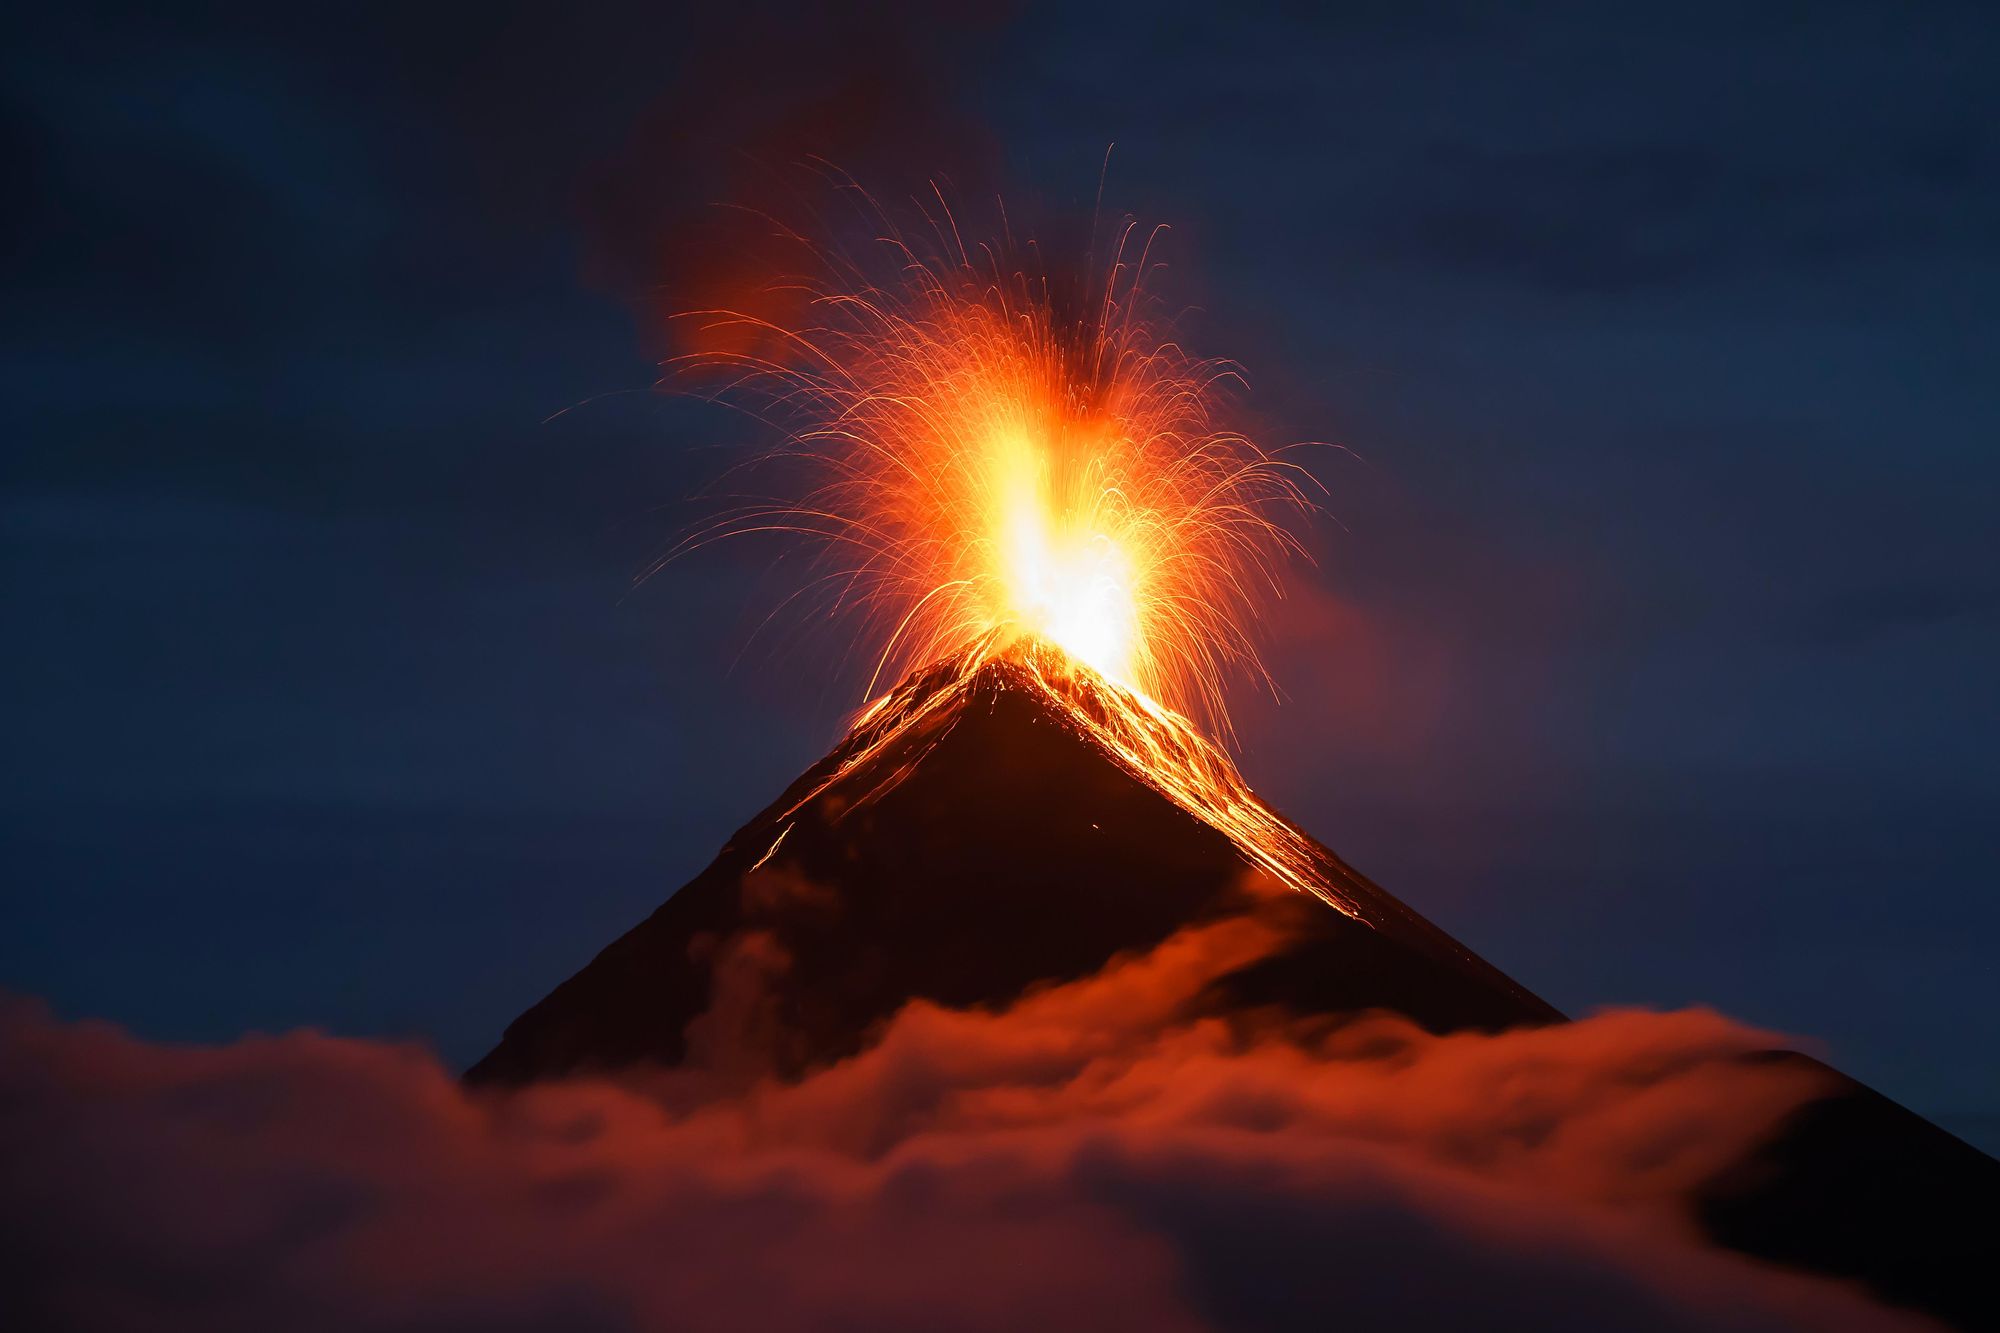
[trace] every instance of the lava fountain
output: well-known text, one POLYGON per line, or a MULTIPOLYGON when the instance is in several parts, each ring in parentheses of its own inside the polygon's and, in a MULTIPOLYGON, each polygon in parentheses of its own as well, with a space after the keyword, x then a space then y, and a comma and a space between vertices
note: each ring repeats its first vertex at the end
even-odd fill
MULTIPOLYGON (((915 242, 874 211, 891 277, 871 279, 860 265, 818 252, 822 273, 785 284, 802 315, 789 320, 726 310, 695 312, 704 349, 669 364, 674 371, 709 378, 724 401, 756 404, 784 442, 749 466, 775 466, 794 483, 789 493, 726 507, 675 550, 760 531, 798 534, 815 544, 820 566, 807 588, 871 628, 874 660, 869 688, 940 661, 967 676, 1001 656, 1060 701, 1077 727, 1140 777, 1236 839, 1255 862, 1345 908, 1312 870, 1310 841, 1251 795, 1214 737, 1230 738, 1225 688, 1233 676, 1267 682, 1250 630, 1259 606, 1279 593, 1279 569, 1300 547, 1287 525, 1308 510, 1307 475, 1218 421, 1224 387, 1239 379, 1234 366, 1184 351, 1146 286, 1160 227, 1143 236, 1126 222, 1101 273, 1080 286, 1062 284, 1003 244, 967 246, 946 209, 915 242)), ((893 692, 878 696, 857 718, 849 750, 858 764, 913 724, 893 692)))

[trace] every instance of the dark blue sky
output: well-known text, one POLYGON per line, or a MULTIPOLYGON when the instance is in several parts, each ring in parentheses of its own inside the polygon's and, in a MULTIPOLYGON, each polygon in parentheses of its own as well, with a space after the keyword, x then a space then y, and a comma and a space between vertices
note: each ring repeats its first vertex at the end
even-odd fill
POLYGON ((741 109, 798 99, 802 50, 834 69, 917 71, 923 110, 856 165, 986 175, 1050 213, 1087 208, 1112 141, 1109 205, 1175 224, 1170 257, 1195 344, 1246 364, 1263 435, 1340 441, 1317 465, 1332 491, 1317 555, 1269 626, 1284 706, 1243 702, 1244 769, 1265 794, 1378 880, 1563 1008, 1700 1002, 1818 1040, 1837 1064, 1971 1134, 2000 1107, 1994 652, 1999 645, 2000 23, 1984 6, 1470 6, 1016 8, 974 28, 884 16, 837 33, 755 4, 734 33, 653 6, 381 6, 304 19, 275 7, 79 7, 6 22, 3 546, 6 725, 0 983, 156 1036, 211 1038, 298 1025, 426 1038, 460 1061, 681 881, 835 736, 859 683, 753 627, 773 596, 760 553, 712 554, 630 587, 689 514, 680 502, 746 434, 721 411, 652 394, 651 290, 605 255, 611 213, 625 245, 742 133, 741 109))

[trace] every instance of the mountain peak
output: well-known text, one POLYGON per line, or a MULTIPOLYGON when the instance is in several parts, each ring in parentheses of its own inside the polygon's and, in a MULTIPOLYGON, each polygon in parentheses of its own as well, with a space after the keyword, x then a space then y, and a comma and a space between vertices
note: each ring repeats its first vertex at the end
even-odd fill
POLYGON ((687 1026, 711 1007, 721 959, 753 937, 775 963, 765 979, 777 1067, 794 1072, 854 1053, 881 1021, 914 998, 959 1007, 1007 1003, 1038 983, 1084 977, 1118 954, 1149 949, 1182 928, 1254 911, 1281 923, 1282 944, 1217 990, 1238 1003, 1320 1013, 1386 1007, 1438 1031, 1555 1021, 1555 1011, 1350 868, 1254 797, 1225 756, 1183 719, 1033 639, 983 646, 919 670, 861 712, 845 739, 735 835, 706 870, 518 1020, 468 1078, 505 1082, 688 1058, 687 1026))

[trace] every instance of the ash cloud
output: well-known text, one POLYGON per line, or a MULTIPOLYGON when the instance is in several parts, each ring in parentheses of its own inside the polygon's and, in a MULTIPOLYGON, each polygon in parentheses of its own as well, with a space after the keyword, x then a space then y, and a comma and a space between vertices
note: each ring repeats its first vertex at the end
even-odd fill
MULTIPOLYGON (((1314 1027, 1176 1018, 1211 980, 1269 946, 1265 925, 1240 918, 1181 933, 1151 952, 989 1013, 910 1004, 864 1054, 793 1082, 681 1075, 470 1094, 424 1050, 301 1033, 204 1048, 151 1045, 101 1023, 63 1024, 25 1000, 0 1007, 0 1282, 15 1326, 57 1330, 258 1329, 1239 1329, 1456 1327, 1714 1329, 1921 1327, 1841 1286, 1761 1267, 1701 1244, 1675 1200, 1817 1089, 1797 1068, 1734 1060, 1775 1040, 1709 1012, 1612 1013, 1549 1029, 1438 1038, 1385 1015, 1314 1027)), ((729 983, 742 988, 775 961, 752 954, 729 983)))
POLYGON ((600 164, 581 190, 590 274, 599 287, 645 301, 654 341, 663 351, 745 351, 756 339, 745 329, 718 330, 701 319, 676 318, 692 311, 726 309, 782 323, 797 317, 805 303, 795 277, 820 270, 819 253, 866 245, 882 222, 842 184, 857 182, 886 205, 936 208, 939 185, 957 197, 985 201, 997 177, 998 148, 991 134, 962 106, 948 75, 958 54, 988 41, 1008 20, 1007 7, 954 10, 896 2, 803 13, 759 3, 726 7, 692 21, 682 77, 639 118, 621 151, 600 164))

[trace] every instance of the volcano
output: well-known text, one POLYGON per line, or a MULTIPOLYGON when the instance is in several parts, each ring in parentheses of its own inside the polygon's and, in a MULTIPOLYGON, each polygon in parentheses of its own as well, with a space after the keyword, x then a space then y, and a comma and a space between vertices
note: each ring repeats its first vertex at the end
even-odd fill
MULTIPOLYGON (((845 740, 732 837, 707 869, 508 1027, 500 1044, 466 1073, 471 1084, 508 1085, 690 1061, 704 1017, 723 1010, 731 972, 753 972, 755 1042, 771 1073, 790 1078, 857 1053, 902 1006, 919 999, 954 1008, 1006 1005, 1038 986, 1089 977, 1117 957, 1146 952, 1180 930, 1248 914, 1274 929, 1277 946, 1212 983, 1195 1004, 1209 1015, 1272 1013, 1305 1019, 1387 1009, 1437 1034, 1564 1022, 1564 1015, 1370 881, 1256 798, 1221 754, 1181 719, 1039 642, 1024 638, 999 651, 986 644, 914 674, 863 714, 845 740)), ((1800 1054, 1775 1051, 1761 1058, 1810 1066, 1827 1088, 1749 1158, 1716 1175, 1687 1204, 1712 1240, 1766 1260, 1864 1282, 1879 1295, 1970 1327, 2000 1327, 2000 1310, 1981 1272, 1999 1250, 2000 1164, 1882 1096, 1800 1054)))
POLYGON ((1280 921, 1287 945, 1219 983, 1209 1001, 1218 1007, 1278 1004, 1305 1014, 1390 1008, 1437 1032, 1560 1021, 1561 1015, 1263 806, 1187 725, 1045 647, 1028 641, 1003 655, 953 658, 914 675, 862 718, 848 738, 731 839, 710 867, 508 1028, 501 1044, 468 1073, 473 1082, 509 1082, 685 1058, 685 1026, 710 1006, 715 967, 732 943, 754 938, 786 961, 765 979, 781 1067, 792 1073, 855 1053, 875 1026, 914 998, 952 1007, 1004 1005, 1037 984, 1088 977, 1117 955, 1148 950, 1182 928, 1253 910, 1280 921))

